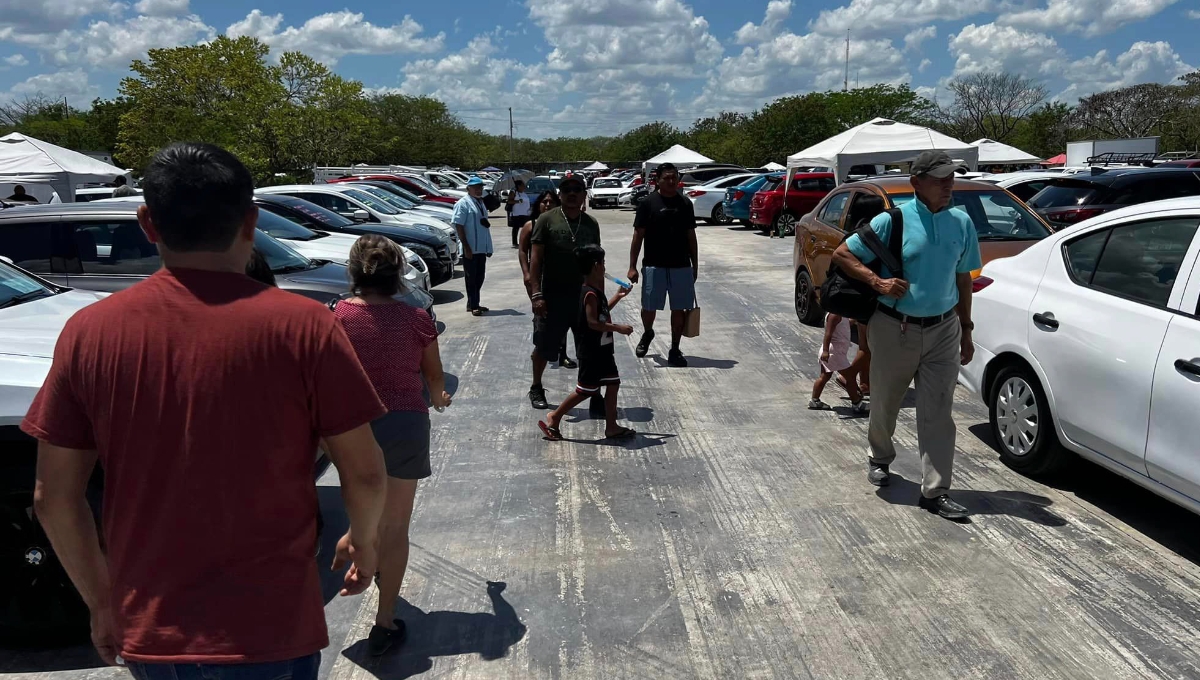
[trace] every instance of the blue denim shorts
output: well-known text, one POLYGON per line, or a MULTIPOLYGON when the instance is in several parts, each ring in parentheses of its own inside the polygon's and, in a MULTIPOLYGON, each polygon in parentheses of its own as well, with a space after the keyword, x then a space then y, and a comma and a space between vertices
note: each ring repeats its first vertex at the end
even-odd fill
POLYGON ((226 664, 183 664, 127 662, 127 666, 134 677, 138 680, 316 680, 320 666, 321 654, 318 652, 311 655, 284 661, 260 663, 226 664))
POLYGON ((695 280, 693 270, 689 267, 681 268, 643 267, 642 309, 660 311, 665 309, 668 295, 670 299, 670 309, 674 311, 695 309, 695 280))

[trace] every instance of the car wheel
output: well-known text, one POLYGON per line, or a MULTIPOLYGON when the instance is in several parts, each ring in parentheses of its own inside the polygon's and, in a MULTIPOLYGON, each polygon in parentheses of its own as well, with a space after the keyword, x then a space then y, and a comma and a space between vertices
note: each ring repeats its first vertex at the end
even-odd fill
POLYGON ((0 640, 21 643, 35 643, 52 639, 58 641, 87 639, 89 628, 89 612, 52 549, 49 541, 32 511, 32 496, 27 493, 12 493, 0 500, 0 616, 0 640))
POLYGON ((726 215, 722 205, 719 202, 714 208, 712 212, 712 217, 711 221, 717 224, 724 225, 730 224, 733 221, 726 215))
POLYGON ((1050 473, 1060 469, 1071 460, 1070 453, 1060 446, 1046 397, 1037 377, 1029 368, 1018 364, 1002 368, 990 386, 989 415, 992 432, 999 449, 1002 462, 1023 474, 1037 475, 1050 473))
POLYGON ((795 233, 796 221, 796 216, 788 212, 782 212, 775 220, 773 226, 775 233, 783 235, 792 235, 795 233))
POLYGON ((743 219, 738 222, 744 227, 752 227, 753 225, 750 221, 750 220, 743 219))
POLYGON ((818 304, 815 293, 815 288, 809 272, 802 267, 796 275, 795 297, 794 302, 796 315, 801 324, 812 326, 819 325, 823 316, 823 311, 818 304))

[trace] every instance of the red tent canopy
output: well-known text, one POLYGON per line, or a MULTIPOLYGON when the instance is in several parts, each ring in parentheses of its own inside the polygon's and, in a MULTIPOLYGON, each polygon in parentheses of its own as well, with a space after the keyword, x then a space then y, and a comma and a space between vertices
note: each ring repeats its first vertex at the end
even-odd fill
POLYGON ((1066 154, 1064 153, 1045 160, 1040 164, 1044 166, 1061 166, 1065 165, 1067 158, 1066 154))

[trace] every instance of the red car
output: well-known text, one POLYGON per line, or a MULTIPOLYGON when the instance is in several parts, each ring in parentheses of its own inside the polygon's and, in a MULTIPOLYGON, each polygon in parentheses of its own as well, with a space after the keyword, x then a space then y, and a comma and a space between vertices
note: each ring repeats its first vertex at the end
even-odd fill
POLYGON ((786 197, 787 205, 784 206, 784 175, 773 182, 769 179, 767 184, 755 194, 750 205, 750 222, 765 232, 773 229, 776 234, 791 234, 795 232, 795 226, 800 217, 812 211, 825 196, 837 186, 834 173, 795 173, 786 197))
POLYGON ((357 182, 365 180, 384 181, 390 182, 432 203, 455 205, 457 199, 438 192, 435 188, 431 187, 407 177, 392 175, 381 175, 377 174, 338 178, 330 180, 326 183, 342 183, 357 182))

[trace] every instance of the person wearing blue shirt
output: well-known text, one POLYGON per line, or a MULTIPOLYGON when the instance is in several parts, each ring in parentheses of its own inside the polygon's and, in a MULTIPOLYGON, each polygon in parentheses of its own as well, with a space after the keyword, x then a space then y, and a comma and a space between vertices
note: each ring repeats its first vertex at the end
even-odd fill
MULTIPOLYGON (((880 295, 878 308, 868 323, 868 341, 872 356, 868 480, 876 486, 887 486, 890 480, 889 466, 896 457, 893 437, 900 408, 910 383, 916 378, 917 433, 923 471, 919 506, 949 519, 966 519, 970 511, 949 497, 955 449, 956 429, 951 410, 959 366, 969 364, 974 352, 971 317, 972 271, 982 266, 976 229, 968 214, 951 206, 956 171, 966 169, 943 152, 930 151, 922 153, 911 166, 914 198, 900 207, 902 222, 902 280, 881 264, 879 274, 867 266, 877 258, 856 233, 835 250, 833 262, 849 275, 870 285, 880 295)), ((875 217, 869 225, 884 244, 889 243, 893 218, 886 212, 875 217)))
POLYGON ((452 220, 463 246, 463 263, 466 282, 467 310, 474 316, 482 316, 489 309, 480 305, 480 293, 484 280, 487 260, 493 253, 493 246, 487 210, 482 200, 484 184, 480 178, 472 177, 467 184, 468 195, 459 200, 455 205, 452 220))

